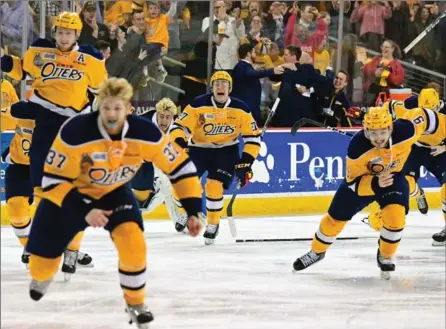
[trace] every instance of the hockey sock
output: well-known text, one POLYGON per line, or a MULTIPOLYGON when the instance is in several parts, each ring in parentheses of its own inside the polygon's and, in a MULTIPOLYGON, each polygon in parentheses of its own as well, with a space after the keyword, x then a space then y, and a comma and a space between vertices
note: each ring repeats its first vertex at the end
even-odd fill
POLYGON ((150 196, 152 192, 151 190, 143 190, 145 191, 139 190, 133 190, 133 192, 136 198, 139 202, 143 202, 147 200, 150 196))
POLYGON ((337 235, 342 231, 347 222, 348 221, 341 221, 333 219, 329 214, 325 214, 322 219, 319 228, 314 237, 312 243, 312 251, 316 253, 321 253, 326 251, 329 247, 335 240, 337 235))
POLYGON ((62 258, 61 256, 54 258, 48 258, 42 257, 32 254, 31 253, 29 261, 29 270, 31 275, 34 280, 39 281, 46 281, 52 279, 59 267, 60 262, 62 258))
POLYGON ((223 183, 219 181, 212 179, 207 179, 205 188, 206 194, 206 202, 207 218, 208 224, 215 225, 219 224, 224 205, 223 196, 223 183))
POLYGON ((23 247, 26 247, 31 226, 31 219, 29 213, 29 208, 28 197, 18 196, 20 197, 12 197, 7 200, 7 209, 8 217, 11 223, 14 232, 23 247))
POLYGON ((405 226, 405 209, 402 205, 394 204, 390 204, 382 209, 383 222, 383 226, 380 231, 380 238, 379 247, 381 255, 385 258, 391 258, 396 252, 402 237, 403 230, 405 226))
POLYGON ((80 250, 80 246, 84 235, 84 231, 81 231, 76 234, 76 235, 67 246, 67 250, 72 251, 76 251, 76 252, 80 250))
POLYGON ((410 197, 411 197, 415 198, 419 196, 421 192, 420 189, 413 176, 406 175, 405 177, 409 184, 409 192, 410 197))
POLYGON ((124 297, 128 305, 134 305, 143 304, 145 295, 146 273, 146 246, 143 234, 140 227, 134 222, 126 222, 116 227, 111 233, 112 238, 118 252, 119 260, 119 269, 120 283, 124 293, 124 297))
POLYGON ((446 183, 443 183, 441 187, 440 194, 441 196, 442 210, 445 222, 446 220, 446 183))

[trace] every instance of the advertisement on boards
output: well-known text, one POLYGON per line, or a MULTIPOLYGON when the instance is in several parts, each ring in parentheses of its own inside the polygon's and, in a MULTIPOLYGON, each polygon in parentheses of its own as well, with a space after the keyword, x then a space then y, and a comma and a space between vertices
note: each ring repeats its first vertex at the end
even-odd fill
MULTIPOLYGON (((309 193, 334 192, 345 176, 346 154, 349 141, 349 137, 325 130, 306 130, 300 131, 293 137, 287 129, 267 131, 264 136, 260 153, 253 166, 254 175, 250 183, 240 191, 240 194, 309 193)), ((423 187, 439 187, 438 181, 422 167, 419 184, 423 187)), ((1 146, 2 152, 8 146, 13 134, 5 131, 1 136, 1 146)), ((2 162, 1 167, 0 187, 1 191, 0 197, 4 202, 4 177, 7 164, 2 162)), ((227 194, 231 194, 236 185, 234 184, 227 194)))

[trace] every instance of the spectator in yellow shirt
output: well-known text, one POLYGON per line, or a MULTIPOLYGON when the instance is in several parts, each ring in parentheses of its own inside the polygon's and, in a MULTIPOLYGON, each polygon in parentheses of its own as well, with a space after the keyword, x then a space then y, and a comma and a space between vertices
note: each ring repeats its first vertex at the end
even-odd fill
POLYGON ((314 53, 314 64, 313 64, 315 69, 320 71, 320 74, 325 76, 327 67, 330 66, 330 54, 326 48, 327 39, 325 38, 321 45, 320 46, 314 53))
POLYGON ((125 25, 125 23, 129 21, 130 16, 132 12, 132 1, 108 1, 105 3, 104 24, 111 24, 118 23, 118 25, 125 25))

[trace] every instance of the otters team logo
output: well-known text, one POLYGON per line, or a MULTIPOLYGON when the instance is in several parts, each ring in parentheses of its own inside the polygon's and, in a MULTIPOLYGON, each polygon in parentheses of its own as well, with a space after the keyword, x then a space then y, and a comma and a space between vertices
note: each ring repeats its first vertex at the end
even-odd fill
POLYGON ((52 62, 48 62, 41 67, 41 73, 42 81, 57 79, 62 80, 77 81, 81 80, 85 73, 74 68, 58 66, 52 62))

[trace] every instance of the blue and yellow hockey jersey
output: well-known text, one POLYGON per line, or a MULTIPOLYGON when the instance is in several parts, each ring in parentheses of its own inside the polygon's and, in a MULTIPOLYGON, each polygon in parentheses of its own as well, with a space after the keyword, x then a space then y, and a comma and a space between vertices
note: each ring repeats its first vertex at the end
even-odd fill
POLYGON ((389 148, 383 148, 379 149, 374 147, 365 135, 363 130, 356 133, 350 142, 347 154, 347 169, 346 180, 357 193, 361 196, 375 195, 372 189, 372 181, 375 176, 383 172, 394 173, 401 171, 411 151, 413 143, 415 144, 423 134, 428 135, 434 133, 439 125, 446 125, 445 117, 440 117, 439 114, 433 111, 422 109, 411 110, 409 115, 404 119, 399 119, 393 122, 393 128, 389 148))
POLYGON ((246 104, 242 101, 235 98, 229 98, 225 105, 221 108, 217 106, 211 94, 207 94, 198 97, 180 114, 173 127, 170 134, 173 140, 182 139, 187 140, 186 134, 190 135, 188 146, 207 148, 221 148, 239 143, 238 138, 241 134, 245 143, 243 151, 251 156, 255 159, 260 151, 260 132, 255 121, 246 104))
POLYGON ((53 112, 68 117, 81 113, 90 112, 90 101, 86 90, 95 94, 100 85, 107 77, 105 62, 101 53, 90 45, 75 46, 70 52, 61 52, 54 43, 45 39, 37 39, 25 53, 23 60, 17 57, 6 55, 2 57, 1 64, 2 70, 15 80, 22 80, 28 75, 35 79, 32 85, 34 92, 30 99, 31 102, 36 103, 53 112))
POLYGON ((43 197, 60 206, 66 203, 73 205, 84 197, 98 199, 130 181, 137 172, 143 161, 152 162, 159 168, 168 175, 174 189, 187 213, 191 215, 201 212, 201 201, 202 189, 198 179, 195 166, 184 151, 172 143, 169 137, 165 135, 148 120, 132 115, 128 117, 119 139, 112 139, 107 133, 97 112, 89 114, 77 116, 64 123, 50 150, 45 164, 42 185, 44 192, 43 197))

